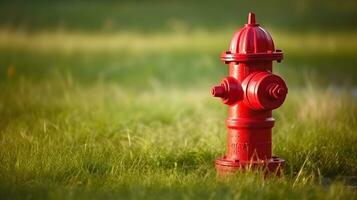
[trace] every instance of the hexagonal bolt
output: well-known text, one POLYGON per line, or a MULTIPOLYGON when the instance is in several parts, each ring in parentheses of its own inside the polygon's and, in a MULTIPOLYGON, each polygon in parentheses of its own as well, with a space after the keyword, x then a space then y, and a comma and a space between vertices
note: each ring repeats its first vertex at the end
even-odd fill
POLYGON ((268 87, 268 91, 271 97, 275 98, 273 99, 278 99, 285 95, 286 95, 287 91, 286 89, 278 84, 273 84, 268 87))

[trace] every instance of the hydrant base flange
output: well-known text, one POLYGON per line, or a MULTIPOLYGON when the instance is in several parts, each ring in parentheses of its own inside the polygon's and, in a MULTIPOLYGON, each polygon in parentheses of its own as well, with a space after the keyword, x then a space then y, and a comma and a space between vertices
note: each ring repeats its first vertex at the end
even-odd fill
POLYGON ((216 159, 215 164, 216 169, 218 173, 218 174, 222 175, 234 173, 239 170, 246 170, 255 169, 253 170, 259 169, 263 171, 264 173, 268 174, 272 174, 281 175, 285 162, 286 161, 276 156, 272 156, 272 158, 268 160, 251 161, 245 162, 241 162, 238 160, 228 160, 224 157, 223 157, 216 159))

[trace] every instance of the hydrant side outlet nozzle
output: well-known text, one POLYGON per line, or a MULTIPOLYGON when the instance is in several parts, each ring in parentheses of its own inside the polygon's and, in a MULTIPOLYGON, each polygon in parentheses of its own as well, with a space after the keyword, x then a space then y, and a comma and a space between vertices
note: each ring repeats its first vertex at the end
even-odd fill
POLYGON ((219 97, 224 98, 226 96, 226 92, 224 86, 220 85, 216 86, 213 87, 211 92, 214 97, 219 97))
POLYGON ((272 110, 281 106, 285 100, 288 90, 285 81, 279 76, 272 73, 272 62, 275 60, 279 62, 283 59, 283 51, 275 49, 274 43, 270 34, 257 24, 254 13, 249 13, 248 22, 241 30, 236 32, 233 37, 230 44, 229 50, 222 53, 221 58, 229 67, 229 76, 223 79, 220 84, 212 88, 212 96, 221 98, 224 104, 229 106, 228 116, 226 123, 228 132, 227 139, 227 150, 224 156, 215 160, 216 168, 219 174, 223 174, 234 171, 255 168, 261 168, 269 172, 280 174, 285 161, 278 157, 272 155, 272 129, 274 125, 274 120, 272 116, 272 110))
POLYGON ((225 104, 229 105, 233 105, 237 103, 238 101, 243 99, 243 90, 241 84, 233 77, 229 77, 231 76, 224 78, 221 82, 221 84, 213 87, 211 91, 212 95, 215 97, 220 97, 225 104))

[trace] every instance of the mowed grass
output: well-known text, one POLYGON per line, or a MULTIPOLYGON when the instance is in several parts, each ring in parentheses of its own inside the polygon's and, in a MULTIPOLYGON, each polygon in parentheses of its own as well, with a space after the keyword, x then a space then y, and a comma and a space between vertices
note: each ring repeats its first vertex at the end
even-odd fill
POLYGON ((357 101, 356 90, 357 78, 356 61, 357 43, 355 30, 334 30, 333 26, 345 28, 344 24, 352 25, 354 2, 302 3, 285 3, 271 10, 257 3, 258 22, 265 26, 269 21, 273 27, 268 27, 275 40, 276 47, 284 51, 285 59, 281 64, 274 63, 274 70, 287 81, 289 88, 287 100, 282 107, 274 111, 276 125, 273 130, 273 152, 286 160, 286 167, 282 178, 271 177, 265 180, 260 172, 238 173, 227 179, 217 178, 213 163, 216 158, 224 154, 226 133, 224 121, 226 117, 226 106, 210 95, 210 87, 220 81, 227 73, 227 67, 219 59, 220 53, 226 49, 234 30, 242 25, 248 7, 241 8, 212 2, 185 3, 156 1, 152 3, 126 1, 117 4, 110 2, 103 4, 77 1, 72 4, 43 2, 30 4, 6 3, 1 7, 0 38, 0 199, 7 199, 197 199, 356 199, 357 153, 357 101), (310 30, 298 32, 289 29, 289 22, 298 27, 316 27, 310 30), (314 7, 323 8, 318 12, 310 12, 314 7), (324 24, 331 25, 331 30, 324 30, 324 24), (323 20, 327 11, 331 20, 323 20), (348 20, 340 20, 341 12, 348 20), (343 7, 335 9, 339 3, 343 7))

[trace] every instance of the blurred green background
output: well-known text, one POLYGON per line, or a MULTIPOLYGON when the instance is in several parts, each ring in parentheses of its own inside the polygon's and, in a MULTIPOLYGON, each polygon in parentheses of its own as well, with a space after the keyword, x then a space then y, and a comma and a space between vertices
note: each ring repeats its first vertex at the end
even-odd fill
POLYGON ((11 199, 113 198, 122 197, 140 198, 265 199, 352 199, 356 197, 356 186, 357 166, 357 59, 357 3, 353 0, 323 0, 217 1, 162 0, 76 1, 0 1, 0 145, 0 196, 11 199), (219 59, 220 53, 226 50, 233 34, 245 24, 249 11, 255 12, 258 23, 272 34, 276 47, 285 53, 283 63, 274 63, 274 71, 285 79, 289 87, 289 94, 284 105, 273 113, 277 121, 273 136, 274 152, 288 161, 283 179, 264 180, 255 174, 238 174, 231 180, 220 181, 216 179, 212 161, 225 151, 225 106, 210 96, 210 87, 222 79, 227 73, 227 67, 219 59))
POLYGON ((223 74, 226 70, 219 60, 219 53, 226 49, 234 32, 246 22, 248 11, 257 12, 257 19, 272 35, 278 48, 283 49, 286 55, 285 61, 278 68, 287 78, 290 85, 304 85, 304 77, 309 76, 315 81, 321 82, 323 86, 335 85, 339 87, 346 84, 355 84, 357 80, 356 63, 356 1, 304 1, 284 1, 278 0, 268 1, 159 1, 154 1, 70 1, 35 1, 31 2, 21 1, 2 2, 0 17, 1 30, 2 66, 17 65, 19 75, 23 74, 30 77, 45 78, 53 71, 67 72, 84 81, 92 81, 100 78, 105 81, 132 82, 133 78, 140 79, 145 86, 152 77, 162 83, 177 86, 196 84, 204 81, 212 83, 218 78, 212 75, 218 73, 223 74), (93 51, 102 55, 89 58, 85 57, 90 53, 82 49, 93 51), (18 62, 33 63, 34 68, 24 67, 18 62), (141 51, 134 61, 128 54, 141 51), (38 53, 30 55, 24 50, 35 49, 38 53), (62 59, 54 61, 58 54, 63 54, 62 59), (42 54, 46 54, 46 59, 41 59, 42 54), (205 60, 205 64, 194 63, 205 60), (181 78, 185 75, 185 81, 181 78))

